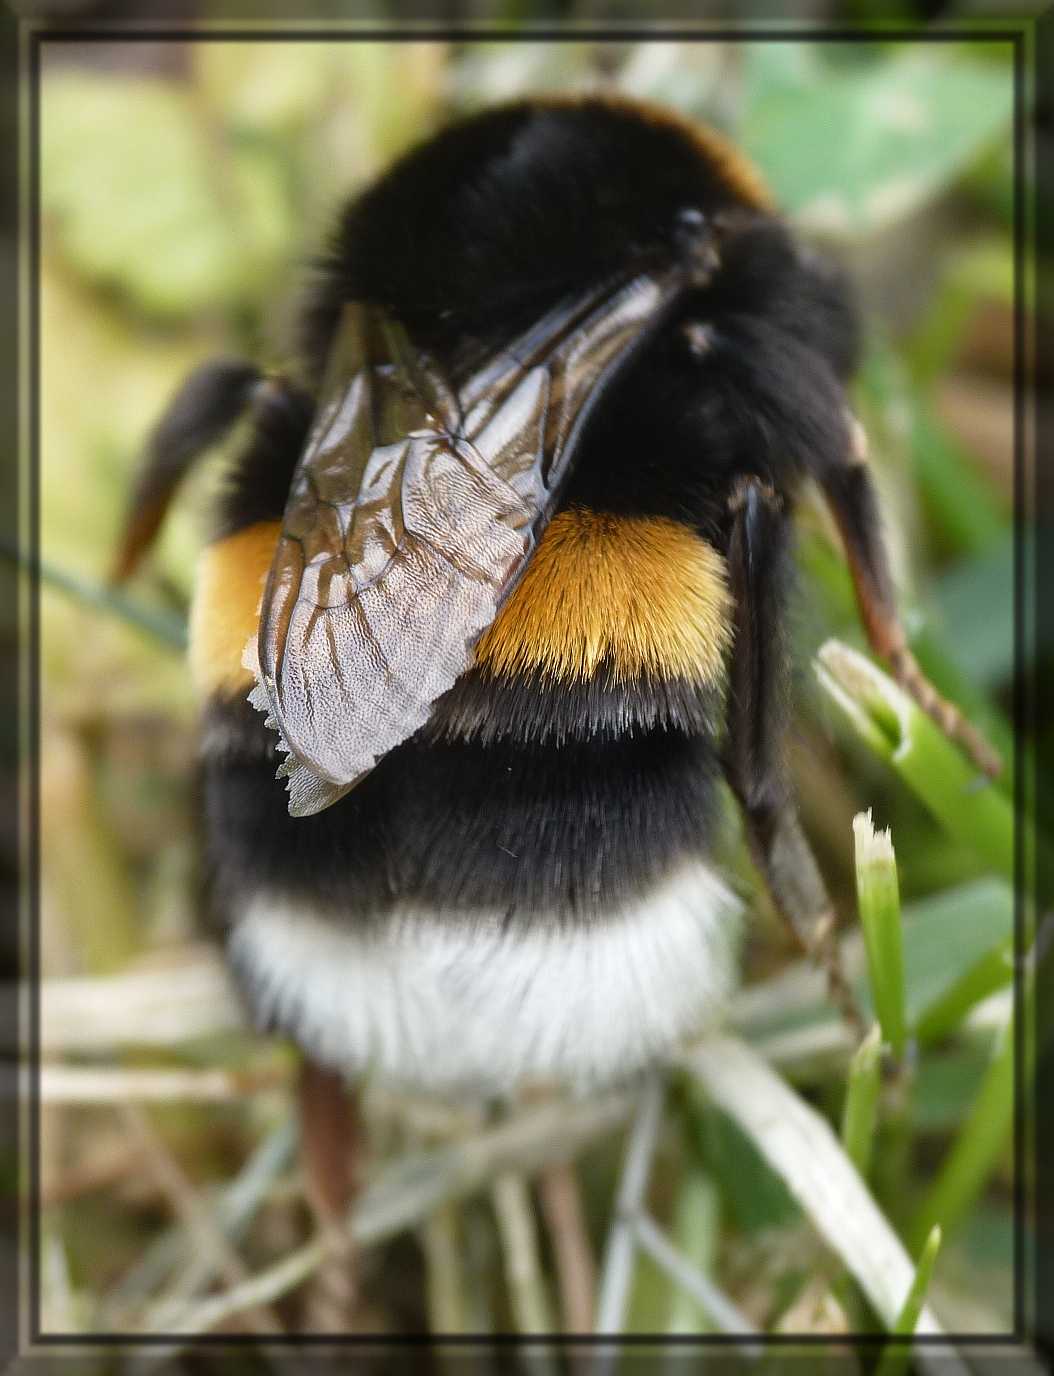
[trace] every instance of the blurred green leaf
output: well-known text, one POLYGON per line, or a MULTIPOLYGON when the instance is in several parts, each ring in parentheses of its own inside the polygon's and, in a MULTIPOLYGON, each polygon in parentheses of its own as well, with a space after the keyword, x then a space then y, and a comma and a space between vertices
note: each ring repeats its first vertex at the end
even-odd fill
MULTIPOLYGON (((960 888, 943 892, 909 906, 903 926, 904 957, 908 975, 906 986, 906 1006, 909 1023, 914 1026, 929 1016, 960 980, 996 950, 1001 951, 1013 935, 1013 893, 1009 883, 991 876, 960 888)), ((1009 983, 1011 972, 1007 968, 1005 983, 1009 983)))
MULTIPOLYGON (((952 995, 996 958, 1001 960, 1013 928, 1013 902, 1011 885, 1000 879, 989 876, 905 905, 902 928, 905 978, 905 1003, 909 1025, 914 1032, 936 1017, 952 995)), ((804 962, 749 990, 750 1013, 735 1023, 738 1031, 748 1039, 769 1045, 783 1033, 792 1035, 833 1017, 820 973, 803 978, 811 968, 804 962)), ((850 962, 855 978, 854 988, 865 1014, 873 1014, 869 982, 856 953, 850 962)), ((991 990, 980 989, 969 1004, 960 1006, 958 1022, 975 1002, 991 990)), ((1010 974, 1007 966, 1001 984, 1009 983, 1010 974)))
MULTIPOLYGON (((788 56, 781 81, 750 80, 752 96, 740 129, 741 139, 767 178, 780 204, 805 228, 843 238, 857 238, 887 226, 939 195, 1008 127, 1014 98, 1008 45, 1005 73, 926 46, 909 45, 882 62, 841 70, 829 63, 809 74, 801 58, 788 56)), ((769 49, 787 45, 756 44, 746 47, 745 65, 760 62, 770 74, 779 59, 769 49)))
MULTIPOLYGON (((975 554, 987 551, 1006 537, 1010 514, 1003 496, 926 404, 919 404, 912 410, 910 447, 922 503, 931 526, 945 547, 958 554, 975 554)), ((1012 600, 1003 603, 1003 620, 1008 621, 1012 600)), ((1006 585, 996 584, 996 591, 1001 593, 1006 585)))
POLYGON ((325 103, 335 68, 334 44, 330 43, 219 42, 195 44, 192 51, 197 86, 215 117, 235 129, 261 133, 285 133, 311 120, 325 103))
POLYGON ((1013 973, 1013 943, 1007 938, 966 969, 960 977, 950 985, 942 996, 927 1007, 916 1024, 916 1034, 920 1042, 932 1042, 948 1034, 959 1026, 968 1012, 990 995, 1005 987, 1011 982, 1013 973))
POLYGON ((708 1102, 701 1089, 693 1082, 689 1082, 686 1095, 687 1116, 702 1163, 721 1190, 723 1198, 735 1223, 747 1233, 785 1224, 799 1218, 800 1209, 784 1182, 768 1164, 745 1132, 725 1113, 708 1102))
POLYGON ((916 1133, 943 1133, 958 1126, 972 1104, 983 1076, 987 1059, 976 1044, 956 1046, 945 1054, 924 1056, 917 1067, 912 1088, 912 1123, 916 1133))
POLYGON ((959 562, 943 575, 936 585, 936 598, 945 639, 957 662, 975 682, 994 686, 1008 679, 1013 670, 1014 648, 1014 537, 1008 530, 998 542, 976 557, 959 562))
POLYGON ((49 77, 42 102, 42 203, 46 221, 54 231, 68 260, 79 272, 128 294, 143 310, 169 317, 227 308, 264 287, 288 232, 287 209, 282 205, 276 170, 225 140, 221 130, 204 122, 187 89, 164 81, 140 78, 115 82, 108 76, 71 71, 49 77))
MULTIPOLYGON (((1006 235, 976 238, 953 250, 941 265, 939 287, 921 323, 906 343, 905 356, 917 383, 927 385, 951 366, 962 343, 963 333, 981 303, 993 300, 1012 307, 1014 288, 1014 261, 1012 245, 1006 235)), ((1008 337, 1007 348, 1013 347, 1008 337)))

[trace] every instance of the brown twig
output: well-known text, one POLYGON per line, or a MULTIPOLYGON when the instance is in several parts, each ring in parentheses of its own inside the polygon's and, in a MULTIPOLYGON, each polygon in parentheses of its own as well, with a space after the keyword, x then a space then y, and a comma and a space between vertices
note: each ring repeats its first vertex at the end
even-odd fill
POLYGON ((572 1163, 560 1162, 546 1167, 538 1177, 539 1196, 553 1248, 560 1293, 562 1326, 566 1334, 587 1334, 592 1332, 595 1303, 596 1265, 586 1223, 576 1169, 572 1163))

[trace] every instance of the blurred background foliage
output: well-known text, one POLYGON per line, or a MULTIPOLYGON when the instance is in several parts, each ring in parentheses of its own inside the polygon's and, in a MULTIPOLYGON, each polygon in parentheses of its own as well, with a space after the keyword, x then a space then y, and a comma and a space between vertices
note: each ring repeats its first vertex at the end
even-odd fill
MULTIPOLYGON (((186 370, 214 353, 243 353, 280 366, 292 295, 339 202, 405 148, 461 113, 524 93, 605 88, 666 103, 729 131, 759 166, 791 219, 818 248, 842 256, 859 286, 869 342, 854 401, 869 431, 911 634, 925 667, 1008 752, 1012 658, 1013 92, 1009 45, 994 43, 259 42, 45 44, 41 92, 42 825, 43 952, 49 980, 180 969, 200 951, 194 809, 195 715, 179 647, 205 511, 221 465, 206 464, 171 515, 150 566, 124 595, 103 586, 143 437, 186 370)), ((893 830, 904 906, 909 1016, 937 1015, 909 1073, 887 1089, 871 1166, 871 1188, 914 1250, 912 1231, 991 1074, 992 1037, 964 1033, 966 1013, 1009 980, 1010 887, 968 843, 939 823, 887 765, 847 732, 815 685, 811 657, 829 634, 862 646, 848 581, 823 511, 807 497, 801 513, 795 626, 798 705, 791 740, 806 823, 843 915, 856 912, 850 819, 864 807, 893 830)), ((832 1267, 785 1188, 733 1124, 686 1085, 666 1128, 653 1204, 687 1255, 709 1268, 759 1326, 786 1331, 853 1329, 873 1321, 832 1267)), ((45 1106, 45 1326, 86 1331, 144 1323, 150 1286, 141 1271, 172 1206, 128 1138, 113 1102, 45 1106)), ((62 1048, 66 1066, 228 1068, 271 1087, 208 1103, 175 1101, 150 1110, 154 1135, 196 1190, 217 1189, 289 1113, 287 1052, 235 1030, 159 1048, 62 1048)), ((1007 1330, 1012 1323, 1012 1161, 1007 1100, 987 1156, 956 1197, 931 1293, 937 1310, 955 1331, 1007 1330)), ((376 1267, 368 1323, 399 1332, 421 1326, 428 1312, 429 1237, 376 1267)), ((509 1326, 507 1302, 487 1268, 496 1248, 493 1219, 476 1203, 459 1217, 471 1328, 509 1326)), ((306 1219, 288 1162, 243 1248, 257 1266, 305 1235, 306 1219)), ((703 1331, 707 1316, 641 1262, 629 1327, 650 1331, 703 1331)), ((845 1065, 786 1058, 786 1074, 837 1125, 845 1090, 845 1065)), ((619 1143, 610 1140, 584 1157, 582 1175, 594 1244, 602 1243, 619 1143)), ((796 955, 760 899, 745 980, 773 980, 796 955)), ((788 1031, 763 1004, 750 1030, 771 1040, 788 1031)), ((824 1014, 815 1006, 792 1010, 798 1024, 824 1014)))

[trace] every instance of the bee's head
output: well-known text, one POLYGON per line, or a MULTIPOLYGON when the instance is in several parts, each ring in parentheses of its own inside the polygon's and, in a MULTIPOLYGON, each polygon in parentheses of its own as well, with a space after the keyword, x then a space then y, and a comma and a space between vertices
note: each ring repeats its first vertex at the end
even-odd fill
POLYGON ((325 272, 315 285, 303 319, 306 350, 311 368, 320 367, 336 315, 345 299, 367 299, 389 307, 423 346, 455 366, 462 348, 498 347, 552 306, 611 276, 684 261, 703 281, 718 271, 722 244, 747 222, 772 220, 769 198, 754 170, 719 136, 663 111, 608 98, 522 102, 496 108, 451 127, 415 149, 348 206, 341 219, 325 272))

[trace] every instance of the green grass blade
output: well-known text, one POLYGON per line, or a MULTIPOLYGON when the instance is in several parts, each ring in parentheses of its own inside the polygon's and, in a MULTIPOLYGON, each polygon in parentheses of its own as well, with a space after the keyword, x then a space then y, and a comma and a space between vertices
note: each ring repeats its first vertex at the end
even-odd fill
POLYGON ((841 1137, 844 1148, 863 1178, 867 1178, 876 1127, 881 1070, 881 1042, 880 1027, 876 1024, 859 1045, 850 1063, 846 1097, 842 1120, 841 1137))
POLYGON ((873 1003, 885 1041, 898 1061, 903 1057, 906 1043, 905 986, 900 903, 894 852, 889 831, 875 832, 870 812, 857 815, 853 822, 858 902, 867 953, 873 1003))
MULTIPOLYGON (((671 1235, 674 1246, 706 1276, 713 1277, 720 1237, 721 1198, 715 1182, 699 1170, 689 1169, 681 1182, 674 1208, 671 1224, 671 1235)), ((691 1334, 713 1332, 714 1325, 710 1315, 696 1299, 681 1287, 674 1287, 671 1296, 665 1331, 669 1333, 691 1334)))
MULTIPOLYGON (((118 588, 94 581, 45 559, 39 559, 37 568, 42 587, 54 589, 102 613, 118 619, 153 637, 164 645, 178 651, 184 651, 187 646, 187 629, 185 621, 176 614, 151 608, 128 596, 118 588)), ((0 556, 28 569, 28 561, 7 546, 0 544, 0 556)))
POLYGON ((1014 870, 1014 820, 1011 802, 1001 790, 979 776, 975 767, 898 685, 867 658, 839 641, 829 640, 818 652, 817 673, 822 687, 843 712, 861 739, 880 757, 889 762, 949 833, 971 849, 995 871, 1012 879, 1014 870))
POLYGON ((938 1041, 955 1030, 974 1006, 993 993, 1009 984, 1013 976, 1013 959, 1012 942, 1004 941, 994 947, 972 966, 926 1009, 915 1024, 915 1035, 920 1045, 928 1045, 938 1041))
MULTIPOLYGON (((921 1252, 913 1281, 904 1303, 890 1331, 892 1336, 907 1337, 913 1335, 923 1308, 941 1243, 941 1228, 935 1225, 929 1233, 921 1252)), ((900 1376, 907 1369, 911 1350, 907 1343, 886 1346, 875 1376, 900 1376)))

